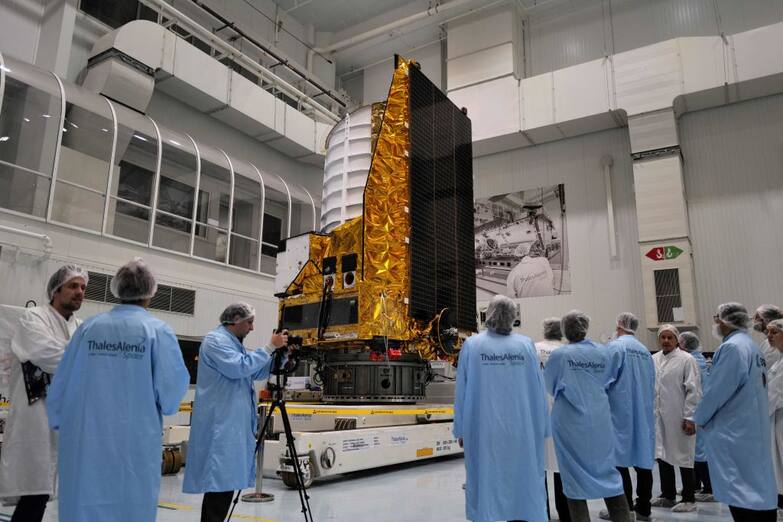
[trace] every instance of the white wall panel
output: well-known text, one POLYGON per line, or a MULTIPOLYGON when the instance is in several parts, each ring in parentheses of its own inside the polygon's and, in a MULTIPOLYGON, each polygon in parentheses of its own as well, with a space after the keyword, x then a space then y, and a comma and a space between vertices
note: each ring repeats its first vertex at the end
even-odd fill
POLYGON ((737 77, 739 81, 748 80, 780 72, 783 68, 783 36, 783 22, 745 32, 733 36, 732 40, 737 64, 737 77))
POLYGON ((468 116, 471 120, 473 142, 499 135, 518 132, 520 128, 520 115, 519 82, 512 75, 493 82, 468 87, 449 92, 449 97, 456 106, 468 108, 468 116))
POLYGON ((638 219, 639 237, 640 241, 652 241, 688 237, 687 211, 682 193, 682 176, 681 163, 678 155, 668 157, 634 162, 633 169, 638 219))
POLYGON ((682 93, 682 73, 677 39, 664 42, 634 50, 616 54, 613 59, 614 64, 617 105, 631 115, 670 106, 675 97, 682 93))
POLYGON ((514 51, 512 42, 508 42, 450 60, 447 66, 447 83, 449 90, 456 89, 468 85, 508 75, 514 75, 514 51))
POLYGON ((522 129, 529 129, 555 124, 554 113, 553 82, 553 74, 543 74, 530 78, 526 78, 520 82, 520 87, 522 102, 522 129))
POLYGON ((783 94, 688 114, 680 119, 681 146, 684 159, 684 175, 693 248, 702 338, 714 349, 716 344, 708 335, 716 305, 730 300, 741 302, 750 308, 765 303, 783 304, 783 279, 779 275, 783 249, 780 227, 783 220, 783 94))
POLYGON ((35 63, 41 25, 44 9, 42 0, 3 0, 0 4, 0 52, 29 63, 35 63))
POLYGON ((513 37, 514 23, 512 12, 506 8, 500 11, 482 17, 477 20, 473 19, 464 23, 455 22, 448 25, 448 56, 449 60, 512 41, 513 37))
MULTIPOLYGON (((475 189, 476 198, 564 183, 567 208, 567 229, 573 293, 567 295, 521 299, 523 332, 537 339, 541 338, 541 321, 548 316, 559 316, 574 308, 584 309, 592 318, 590 336, 598 339, 613 332, 615 317, 621 311, 633 311, 643 320, 644 305, 641 283, 641 264, 638 248, 630 150, 627 133, 624 129, 617 129, 477 158, 474 163, 475 189), (601 159, 606 154, 614 159, 612 188, 616 219, 619 256, 610 258, 609 247, 606 196, 601 159)), ((650 341, 642 334, 643 342, 650 341)))
POLYGON ((612 109, 611 102, 608 69, 611 62, 601 59, 592 61, 572 67, 554 72, 554 89, 555 121, 566 121, 593 115, 597 112, 605 112, 612 109), (579 92, 580 96, 574 96, 574 92, 579 92))
MULTIPOLYGON (((386 100, 394 71, 393 64, 393 56, 389 59, 365 69, 363 77, 363 96, 362 105, 365 105, 386 100)), ((414 59, 421 65, 422 72, 438 87, 442 88, 441 83, 442 59, 440 41, 405 54, 405 58, 414 59)))

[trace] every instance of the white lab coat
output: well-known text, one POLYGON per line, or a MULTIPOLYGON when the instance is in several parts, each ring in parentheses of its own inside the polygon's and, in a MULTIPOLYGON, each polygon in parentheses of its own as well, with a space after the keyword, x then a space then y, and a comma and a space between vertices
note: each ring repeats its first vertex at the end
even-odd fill
POLYGON ((772 451, 772 457, 776 479, 778 494, 783 494, 783 359, 779 359, 768 371, 768 385, 769 407, 770 423, 772 431, 771 437, 772 451))
POLYGON ((701 386, 699 369, 694 357, 677 347, 668 354, 660 351, 653 356, 656 373, 655 402, 656 436, 656 458, 678 467, 693 468, 694 462, 696 437, 686 435, 682 429, 683 420, 691 420, 701 399, 701 386))
POLYGON ((767 370, 771 369, 781 358, 781 353, 775 348, 770 345, 768 340, 765 337, 759 344, 759 348, 761 352, 765 359, 767 370))
POLYGON ((554 295, 554 277, 549 260, 545 257, 530 257, 526 256, 512 269, 507 278, 507 296, 514 298, 532 297, 543 296, 550 296, 554 295))
POLYGON ((11 366, 10 385, 11 410, 6 424, 0 461, 0 497, 12 497, 47 494, 54 497, 56 486, 57 443, 55 432, 49 429, 44 399, 29 405, 20 363, 29 361, 48 373, 54 373, 63 354, 66 344, 81 322, 73 316, 67 321, 49 304, 28 309, 20 319, 11 342, 11 350, 15 359, 11 366))
MULTIPOLYGON (((563 345, 562 341, 556 341, 547 340, 536 343, 535 346, 543 369, 546 364, 552 351, 563 345)), ((557 473, 559 471, 554 446, 554 441, 552 437, 545 438, 545 470, 557 473)), ((547 393, 548 403, 548 410, 550 414, 554 400, 552 396, 547 393)))

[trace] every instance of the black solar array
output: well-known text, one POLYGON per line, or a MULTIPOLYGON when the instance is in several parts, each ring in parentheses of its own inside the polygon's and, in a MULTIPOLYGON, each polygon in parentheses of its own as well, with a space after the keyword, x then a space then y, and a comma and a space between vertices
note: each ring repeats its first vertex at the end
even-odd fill
POLYGON ((415 67, 411 67, 410 77, 411 141, 410 169, 411 187, 411 284, 410 315, 416 319, 430 320, 443 308, 449 308, 448 322, 452 326, 475 331, 475 311, 476 307, 473 229, 473 199, 472 154, 470 120, 422 73, 415 67))

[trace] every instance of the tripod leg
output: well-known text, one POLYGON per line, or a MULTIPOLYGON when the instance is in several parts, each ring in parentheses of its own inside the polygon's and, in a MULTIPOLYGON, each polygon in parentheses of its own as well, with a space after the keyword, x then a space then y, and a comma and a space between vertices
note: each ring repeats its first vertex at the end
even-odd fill
MULTIPOLYGON (((257 441, 254 453, 254 460, 256 454, 259 450, 265 433, 266 433, 268 427, 275 409, 281 406, 275 398, 272 402, 266 416, 262 427, 257 436, 257 441)), ((234 499, 230 510, 226 519, 226 522, 230 520, 233 514, 235 508, 239 501, 241 490, 238 490, 234 499)))
POLYGON ((295 442, 284 401, 281 401, 278 406, 280 410, 281 416, 283 421, 288 451, 294 468, 297 482, 297 489, 299 493, 302 510, 306 522, 313 521, 309 503, 309 498, 304 483, 302 471, 300 466, 297 452, 295 446, 295 442))

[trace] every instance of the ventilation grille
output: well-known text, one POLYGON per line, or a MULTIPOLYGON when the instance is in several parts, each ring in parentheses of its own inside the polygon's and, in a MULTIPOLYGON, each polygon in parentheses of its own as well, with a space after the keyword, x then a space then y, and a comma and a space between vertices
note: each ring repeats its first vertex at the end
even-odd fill
POLYGON ((665 323, 683 321, 679 313, 681 309, 682 305, 680 290, 679 273, 678 269, 654 270, 655 291, 657 308, 658 323, 665 323), (675 316, 675 309, 678 313, 675 316))
MULTIPOLYGON (((163 311, 190 315, 194 315, 196 291, 192 290, 164 285, 158 285, 158 290, 152 300, 149 308, 163 311)), ((95 272, 89 272, 89 282, 85 291, 85 299, 98 302, 115 304, 120 302, 111 294, 110 288, 111 282, 113 276, 95 272)))
POLYGON ((472 150, 470 121, 417 67, 410 67, 411 154, 410 175, 411 191, 411 290, 410 315, 416 319, 429 320, 444 308, 448 308, 447 325, 475 331, 476 325, 475 263, 474 259, 472 150))

